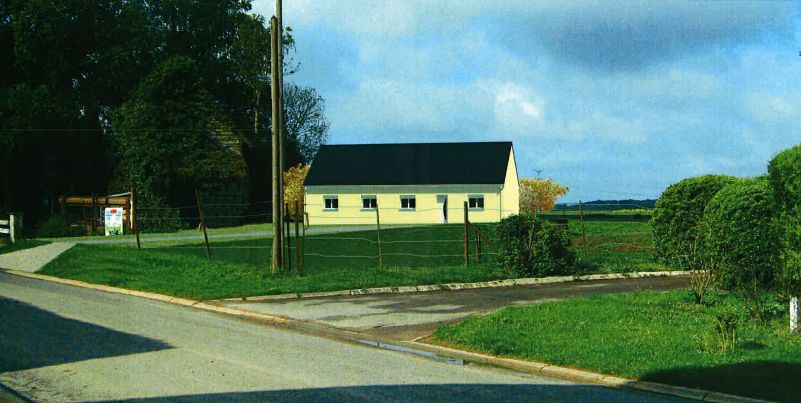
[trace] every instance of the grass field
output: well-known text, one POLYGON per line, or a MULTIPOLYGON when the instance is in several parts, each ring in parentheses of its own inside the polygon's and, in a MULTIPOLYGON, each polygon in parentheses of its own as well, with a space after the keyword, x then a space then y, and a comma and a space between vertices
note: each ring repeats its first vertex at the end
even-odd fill
MULTIPOLYGON (((144 243, 144 250, 138 251, 133 244, 115 245, 77 245, 43 268, 41 273, 96 283, 200 299, 209 299, 266 294, 309 292, 375 287, 483 281, 506 278, 496 267, 492 245, 494 225, 482 225, 483 242, 481 265, 476 262, 474 232, 470 233, 470 267, 464 267, 464 234, 462 225, 439 225, 424 227, 381 229, 381 269, 378 260, 378 234, 374 231, 358 231, 311 235, 306 236, 304 267, 304 276, 264 276, 270 260, 271 238, 255 237, 239 239, 211 240, 212 261, 207 260, 204 244, 197 240, 186 241, 176 240, 144 243)), ((588 252, 585 256, 579 247, 579 268, 582 274, 664 269, 650 261, 650 239, 642 235, 644 223, 587 223, 588 252)), ((571 236, 580 238, 580 227, 571 220, 570 227, 571 236)), ((289 256, 291 265, 295 268, 294 249, 289 256)), ((229 229, 229 233, 243 232, 229 229)))
POLYGON ((630 378, 704 389, 773 400, 794 401, 801 399, 801 389, 794 385, 801 374, 801 338, 788 336, 785 304, 774 304, 776 316, 767 326, 745 321, 738 330, 738 340, 735 350, 726 354, 719 354, 715 328, 715 315, 727 306, 743 311, 741 304, 736 298, 723 294, 712 295, 712 306, 695 305, 689 290, 678 290, 666 293, 647 292, 598 296, 507 309, 485 316, 472 318, 458 324, 449 325, 436 330, 435 338, 441 343, 471 350, 583 369, 630 378))
MULTIPOLYGON (((199 299, 209 299, 267 294, 323 291, 372 287, 483 281, 501 277, 488 254, 481 263, 463 267, 463 229, 458 225, 419 228, 382 230, 382 268, 378 268, 376 232, 371 231, 310 235, 307 239, 304 276, 264 276, 270 260, 271 238, 211 242, 212 260, 207 260, 203 243, 174 241, 151 244, 141 251, 130 245, 77 245, 43 268, 40 273, 96 283, 199 299)), ((290 255, 294 266, 294 254, 290 255)))

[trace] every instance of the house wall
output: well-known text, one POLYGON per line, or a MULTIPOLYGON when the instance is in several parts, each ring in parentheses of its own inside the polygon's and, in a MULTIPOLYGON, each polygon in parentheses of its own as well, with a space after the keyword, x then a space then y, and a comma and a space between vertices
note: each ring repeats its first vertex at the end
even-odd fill
MULTIPOLYGON (((502 194, 509 198, 514 194, 514 190, 502 193, 502 185, 415 185, 393 186, 352 186, 305 186, 306 208, 310 225, 374 225, 376 221, 376 210, 362 208, 362 195, 376 195, 378 204, 381 224, 438 224, 440 207, 437 202, 437 195, 448 195, 448 223, 463 223, 463 203, 467 201, 469 195, 483 195, 485 204, 482 210, 472 209, 468 211, 470 222, 497 222, 505 213, 502 207, 502 194), (416 209, 412 211, 401 210, 401 195, 414 195, 416 199, 416 209), (324 196, 338 196, 339 208, 335 211, 324 210, 324 196)), ((507 200, 505 204, 512 206, 511 202, 507 200)))
POLYGON ((513 148, 510 152, 510 157, 508 163, 505 180, 501 194, 501 218, 519 213, 519 209, 520 189, 515 157, 513 148))

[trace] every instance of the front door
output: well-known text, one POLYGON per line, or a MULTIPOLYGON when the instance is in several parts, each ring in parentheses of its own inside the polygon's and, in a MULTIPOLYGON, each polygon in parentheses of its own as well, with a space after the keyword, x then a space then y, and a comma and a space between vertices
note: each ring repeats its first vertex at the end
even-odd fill
POLYGON ((437 195, 436 197, 438 208, 438 223, 447 224, 447 195, 437 195))

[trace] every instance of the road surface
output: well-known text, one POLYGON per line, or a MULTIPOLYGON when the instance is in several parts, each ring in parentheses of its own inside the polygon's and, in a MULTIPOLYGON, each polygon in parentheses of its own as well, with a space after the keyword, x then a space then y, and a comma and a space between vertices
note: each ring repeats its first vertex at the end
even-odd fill
POLYGON ((487 401, 679 401, 670 397, 575 383, 478 366, 448 364, 411 355, 349 344, 270 327, 211 313, 149 300, 66 286, 0 273, 0 382, 30 398, 41 401, 86 401, 135 399, 146 401, 487 401))
POLYGON ((216 304, 263 313, 319 322, 335 327, 367 333, 394 340, 412 340, 428 336, 438 327, 448 323, 462 320, 470 316, 485 314, 508 306, 527 305, 573 297, 644 290, 664 291, 687 287, 687 277, 651 277, 627 279, 547 284, 520 286, 412 293, 341 296, 302 299, 268 300, 258 302, 227 300, 215 301, 216 304))

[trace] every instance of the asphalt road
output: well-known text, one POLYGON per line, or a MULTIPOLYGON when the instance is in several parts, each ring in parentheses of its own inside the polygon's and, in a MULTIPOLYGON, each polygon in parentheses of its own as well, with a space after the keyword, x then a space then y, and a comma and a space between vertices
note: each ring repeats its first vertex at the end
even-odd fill
POLYGON ((614 280, 545 284, 537 285, 413 293, 364 295, 358 296, 337 296, 317 298, 243 302, 231 300, 216 301, 217 304, 263 313, 319 322, 332 326, 371 334, 394 340, 411 340, 428 336, 437 328, 443 324, 462 320, 470 316, 485 314, 508 306, 533 304, 573 297, 643 290, 663 291, 687 287, 687 277, 651 277, 614 280))
POLYGON ((434 401, 679 401, 665 396, 575 383, 478 366, 448 364, 402 353, 374 349, 292 332, 215 314, 149 300, 54 284, 0 273, 0 383, 38 401, 110 401, 131 399, 149 401, 434 401))

